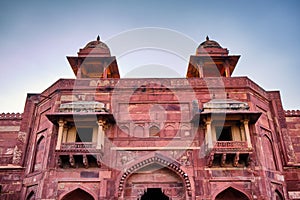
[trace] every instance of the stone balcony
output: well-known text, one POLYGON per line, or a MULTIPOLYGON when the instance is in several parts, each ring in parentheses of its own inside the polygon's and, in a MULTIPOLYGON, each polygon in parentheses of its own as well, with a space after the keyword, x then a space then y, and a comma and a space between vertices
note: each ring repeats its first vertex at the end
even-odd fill
POLYGON ((251 152, 252 154, 253 149, 248 147, 248 145, 246 141, 217 141, 214 145, 212 149, 207 149, 208 156, 207 157, 208 166, 211 167, 217 163, 219 163, 221 167, 230 166, 236 167, 242 166, 242 162, 244 167, 249 165, 249 160, 251 152))

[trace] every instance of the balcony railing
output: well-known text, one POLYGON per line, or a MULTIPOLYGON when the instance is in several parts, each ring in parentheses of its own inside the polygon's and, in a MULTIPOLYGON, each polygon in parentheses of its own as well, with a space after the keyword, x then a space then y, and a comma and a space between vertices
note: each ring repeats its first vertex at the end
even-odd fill
POLYGON ((67 152, 71 151, 72 152, 90 152, 97 151, 96 146, 97 148, 97 144, 92 142, 74 142, 70 143, 62 143, 61 146, 60 150, 57 151, 67 152))
POLYGON ((231 148, 229 149, 235 148, 233 149, 247 148, 247 142, 243 141, 217 141, 215 145, 215 148, 223 148, 221 149, 226 148, 224 149, 231 148))

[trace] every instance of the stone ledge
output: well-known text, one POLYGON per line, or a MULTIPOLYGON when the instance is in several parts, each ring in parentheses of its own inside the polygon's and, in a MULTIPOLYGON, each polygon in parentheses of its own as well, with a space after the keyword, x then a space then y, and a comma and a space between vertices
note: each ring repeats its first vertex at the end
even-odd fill
POLYGON ((180 150, 197 149, 201 149, 201 147, 173 147, 169 146, 171 147, 165 146, 167 147, 112 147, 111 150, 124 151, 124 150, 128 151, 133 150, 147 150, 145 151, 150 150, 180 150))
POLYGON ((0 170, 5 169, 24 169, 24 167, 17 165, 9 165, 11 164, 4 166, 0 166, 0 170))

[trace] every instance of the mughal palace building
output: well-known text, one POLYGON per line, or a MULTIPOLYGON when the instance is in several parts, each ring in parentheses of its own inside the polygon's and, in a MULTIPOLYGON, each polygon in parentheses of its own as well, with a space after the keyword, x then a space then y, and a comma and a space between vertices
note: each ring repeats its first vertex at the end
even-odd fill
POLYGON ((39 94, 28 94, 23 113, 4 113, 0 115, 0 200, 118 200, 168 200, 235 200, 267 200, 300 199, 300 111, 287 111, 283 109, 279 91, 266 91, 247 77, 231 77, 240 55, 229 55, 229 51, 208 38, 196 48, 196 55, 191 55, 187 68, 186 78, 148 78, 124 79, 120 78, 117 60, 110 53, 109 47, 98 39, 88 43, 84 48, 80 49, 77 56, 67 57, 76 79, 60 79, 39 94))

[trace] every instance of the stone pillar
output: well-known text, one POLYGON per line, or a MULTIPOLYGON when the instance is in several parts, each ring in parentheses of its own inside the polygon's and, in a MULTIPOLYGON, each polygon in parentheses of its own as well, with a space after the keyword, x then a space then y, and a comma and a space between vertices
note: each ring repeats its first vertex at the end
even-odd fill
POLYGON ((204 77, 203 70, 203 66, 202 68, 203 64, 204 63, 199 63, 201 64, 197 64, 198 74, 199 72, 199 78, 203 78, 204 77))
POLYGON ((227 60, 225 63, 225 77, 230 77, 231 76, 230 73, 230 67, 229 69, 230 66, 227 60))
POLYGON ((60 150, 62 141, 63 131, 65 122, 63 120, 59 120, 58 125, 59 123, 58 136, 56 147, 56 150, 60 150))
POLYGON ((241 124, 239 128, 240 128, 241 141, 246 141, 245 134, 245 130, 244 132, 245 128, 244 124, 241 124))
POLYGON ((247 143, 247 147, 252 149, 252 145, 251 140, 249 128, 249 121, 250 120, 246 119, 243 121, 245 130, 245 135, 247 143))
POLYGON ((68 127, 64 127, 63 131, 64 129, 62 139, 62 143, 66 143, 67 141, 68 127))
POLYGON ((209 120, 207 121, 206 122, 206 131, 207 129, 206 134, 206 140, 208 149, 212 149, 213 148, 212 139, 212 134, 211 125, 211 121, 209 120))
POLYGON ((230 73, 229 66, 226 66, 225 69, 225 77, 230 77, 230 73))
POLYGON ((97 144, 96 149, 102 149, 104 146, 104 140, 105 136, 104 131, 104 127, 105 121, 100 119, 100 121, 99 119, 97 123, 98 125, 97 141, 97 144))

